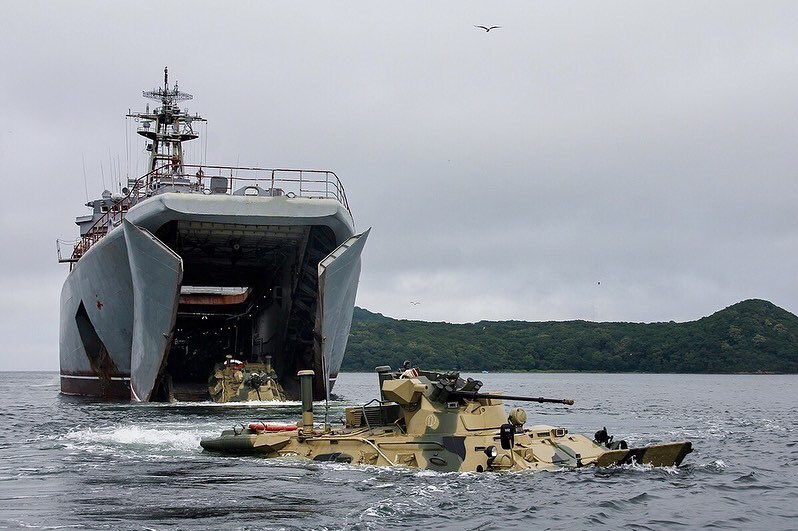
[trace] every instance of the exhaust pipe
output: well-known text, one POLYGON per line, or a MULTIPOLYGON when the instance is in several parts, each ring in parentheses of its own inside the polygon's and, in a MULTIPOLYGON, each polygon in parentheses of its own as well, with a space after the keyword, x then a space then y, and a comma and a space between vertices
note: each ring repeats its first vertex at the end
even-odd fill
POLYGON ((375 370, 378 374, 379 388, 382 402, 385 402, 386 400, 383 390, 383 382, 387 380, 393 379, 393 377, 390 366, 385 365, 376 367, 375 370))
POLYGON ((302 405, 302 424, 303 430, 307 430, 309 431, 313 429, 313 391, 312 386, 313 384, 314 370, 302 370, 297 373, 297 375, 300 379, 300 389, 302 405))

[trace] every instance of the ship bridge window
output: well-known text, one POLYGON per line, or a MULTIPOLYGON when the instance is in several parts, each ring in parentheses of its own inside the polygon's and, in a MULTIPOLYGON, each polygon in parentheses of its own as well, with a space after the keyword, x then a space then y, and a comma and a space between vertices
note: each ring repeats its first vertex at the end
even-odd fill
POLYGON ((103 205, 100 210, 104 213, 108 212, 109 208, 107 205, 103 205))
POLYGON ((249 196, 258 196, 259 194, 259 189, 256 187, 249 186, 251 187, 247 187, 244 191, 244 195, 249 196))

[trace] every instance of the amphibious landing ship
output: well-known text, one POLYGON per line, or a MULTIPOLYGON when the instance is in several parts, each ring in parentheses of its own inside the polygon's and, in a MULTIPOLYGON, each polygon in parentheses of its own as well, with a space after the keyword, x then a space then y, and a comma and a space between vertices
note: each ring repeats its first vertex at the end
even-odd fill
MULTIPOLYGON (((346 347, 361 266, 361 253, 369 232, 357 233, 342 183, 332 171, 188 164, 183 158, 183 143, 199 138, 193 124, 206 120, 177 106, 193 96, 168 85, 168 71, 164 68, 164 86, 142 94, 158 103, 154 109, 127 114, 137 123, 137 133, 146 139, 149 162, 148 172, 114 194, 106 190, 101 197, 86 204, 93 212, 75 219, 81 233, 69 252, 66 242, 58 241, 59 261, 69 263, 70 270, 61 293, 60 336, 61 393, 138 401, 173 400, 211 400, 215 378, 231 373, 237 384, 259 386, 263 382, 280 385, 280 396, 299 397, 298 370, 312 370, 321 375, 313 392, 315 399, 325 398, 335 381, 346 347), (254 379, 246 367, 269 367, 254 379)), ((225 394, 220 381, 215 391, 225 394)))

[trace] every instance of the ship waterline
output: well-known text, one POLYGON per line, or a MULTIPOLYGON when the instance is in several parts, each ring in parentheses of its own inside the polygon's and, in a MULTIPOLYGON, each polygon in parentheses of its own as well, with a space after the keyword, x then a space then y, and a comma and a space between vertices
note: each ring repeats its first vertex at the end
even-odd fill
POLYGON ((80 217, 81 237, 67 259, 71 268, 61 293, 60 342, 61 388, 63 393, 136 400, 208 400, 208 378, 220 363, 258 363, 267 360, 289 397, 298 394, 297 370, 310 369, 326 376, 313 391, 318 399, 328 394, 344 356, 360 271, 360 255, 369 231, 357 234, 343 188, 333 171, 245 168, 184 164, 181 143, 196 138, 190 123, 202 119, 177 109, 176 102, 189 96, 169 87, 165 79, 164 88, 144 95, 162 101, 158 109, 132 115, 142 122, 139 133, 149 140, 151 171, 118 194, 104 193, 102 198, 88 204, 94 208, 92 216, 80 217))

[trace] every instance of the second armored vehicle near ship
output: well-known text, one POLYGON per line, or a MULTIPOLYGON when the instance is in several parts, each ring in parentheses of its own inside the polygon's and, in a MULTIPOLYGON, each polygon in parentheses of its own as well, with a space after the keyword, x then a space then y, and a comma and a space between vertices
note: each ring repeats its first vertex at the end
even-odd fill
POLYGON ((248 363, 234 359, 229 355, 224 363, 218 363, 208 381, 208 391, 213 400, 220 403, 254 401, 283 401, 287 399, 285 392, 277 380, 277 376, 271 365, 271 356, 265 356, 265 363, 248 363))
POLYGON ((657 466, 678 466, 692 449, 691 442, 671 442, 630 449, 625 441, 613 441, 604 427, 593 438, 571 433, 566 428, 546 425, 525 426, 527 418, 523 408, 505 410, 501 399, 547 403, 574 404, 571 400, 510 396, 480 392, 481 382, 471 379, 463 380, 458 373, 438 373, 410 369, 395 373, 387 366, 378 370, 382 399, 346 409, 344 427, 340 429, 314 425, 311 392, 313 371, 300 371, 304 418, 296 425, 283 425, 258 422, 224 431, 220 437, 200 441, 205 450, 224 453, 259 454, 268 457, 296 456, 314 460, 389 466, 399 465, 442 471, 548 470, 589 466, 609 466, 635 462, 657 466))

